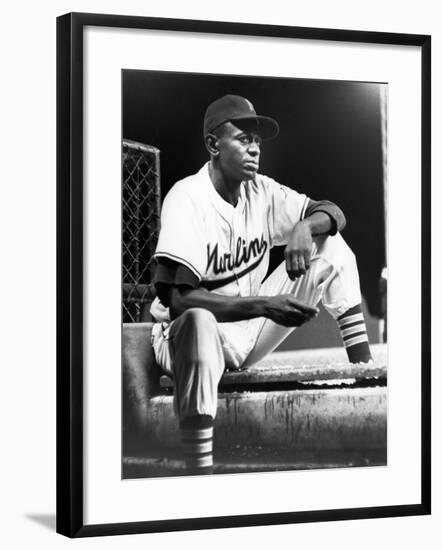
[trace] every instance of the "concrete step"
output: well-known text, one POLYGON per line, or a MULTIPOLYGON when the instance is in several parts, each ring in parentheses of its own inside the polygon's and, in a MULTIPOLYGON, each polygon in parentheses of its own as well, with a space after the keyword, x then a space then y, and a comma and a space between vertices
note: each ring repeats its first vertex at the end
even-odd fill
MULTIPOLYGON (((214 474, 250 473, 337 468, 343 468, 383 466, 387 463, 385 449, 377 450, 349 451, 345 450, 322 452, 300 452, 293 449, 266 448, 259 446, 252 446, 238 445, 226 450, 216 449, 214 460, 214 474)), ((123 479, 154 477, 171 477, 187 475, 183 458, 178 450, 172 451, 165 450, 156 453, 146 452, 123 457, 123 479)))
MULTIPOLYGON (((290 448, 295 448, 299 451, 350 449, 380 449, 385 447, 387 424, 386 420, 387 402, 386 387, 381 386, 372 388, 279 391, 220 393, 218 401, 218 410, 215 422, 215 430, 219 448, 225 448, 234 445, 257 445, 290 448)), ((173 448, 179 445, 180 441, 177 423, 173 411, 173 396, 156 396, 151 399, 149 414, 150 418, 150 429, 146 435, 153 438, 166 448, 173 448)))
MULTIPOLYGON (((344 348, 327 348, 308 350, 274 352, 258 363, 246 369, 226 372, 221 379, 219 387, 221 391, 225 388, 232 390, 245 389, 249 386, 288 384, 293 383, 314 383, 350 380, 356 381, 369 380, 381 380, 385 385, 387 374, 387 351, 385 343, 371 346, 374 364, 356 366, 349 363, 344 348)), ((150 342, 152 323, 132 323, 123 325, 123 372, 126 391, 133 397, 141 399, 146 395, 151 396, 173 388, 173 382, 169 377, 164 375, 156 364, 150 342)))
MULTIPOLYGON (((257 389, 261 386, 274 389, 287 389, 292 385, 296 387, 319 385, 361 384, 365 381, 372 380, 376 383, 385 385, 387 377, 386 356, 386 345, 379 344, 372 346, 374 362, 368 365, 353 365, 346 360, 345 351, 340 348, 327 348, 316 350, 286 351, 273 353, 255 365, 242 370, 228 371, 224 373, 219 386, 221 391, 257 389)), ((162 375, 160 379, 160 387, 168 389, 173 389, 173 382, 168 376, 162 375)))
MULTIPOLYGON (((326 457, 334 452, 342 463, 347 463, 346 454, 359 453, 362 457, 381 456, 385 464, 387 433, 387 390, 386 345, 379 345, 372 348, 375 360, 374 365, 354 367, 346 361, 345 350, 338 348, 274 353, 258 364, 246 370, 226 373, 220 387, 218 411, 215 423, 215 445, 217 452, 225 452, 237 446, 253 449, 282 449, 286 452, 326 457)), ((173 411, 172 383, 168 378, 161 378, 161 373, 155 363, 150 342, 151 323, 140 323, 123 326, 123 427, 125 460, 137 456, 133 449, 142 450, 138 458, 144 460, 152 459, 152 453, 161 452, 163 457, 180 446, 177 420, 173 411)))

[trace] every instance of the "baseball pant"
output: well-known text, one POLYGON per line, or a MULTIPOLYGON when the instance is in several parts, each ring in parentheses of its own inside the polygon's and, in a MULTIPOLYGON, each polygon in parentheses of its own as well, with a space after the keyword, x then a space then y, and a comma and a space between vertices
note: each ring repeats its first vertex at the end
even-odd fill
MULTIPOLYGON (((235 369, 248 367, 260 360, 277 347, 295 328, 279 325, 264 317, 244 321, 229 323, 218 323, 212 313, 202 308, 194 308, 188 310, 166 327, 159 323, 155 325, 152 334, 152 341, 157 362, 165 372, 173 378, 175 386, 174 397, 175 411, 180 419, 195 415, 216 415, 218 385, 225 368, 235 369)), ((326 310, 336 319, 352 307, 361 303, 359 277, 355 257, 341 235, 315 237, 310 268, 305 274, 293 281, 288 278, 284 262, 264 281, 258 295, 267 296, 282 294, 291 294, 304 303, 315 306, 321 301, 326 310)))

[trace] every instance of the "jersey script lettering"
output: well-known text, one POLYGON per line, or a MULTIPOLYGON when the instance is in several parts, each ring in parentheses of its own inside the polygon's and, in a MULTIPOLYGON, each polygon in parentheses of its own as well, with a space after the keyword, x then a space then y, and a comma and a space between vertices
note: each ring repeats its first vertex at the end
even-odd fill
POLYGON ((238 268, 242 265, 248 263, 251 258, 255 259, 259 256, 263 256, 266 251, 268 246, 262 234, 260 239, 256 238, 248 243, 240 237, 237 239, 235 252, 234 254, 230 252, 220 254, 218 251, 218 243, 212 249, 209 243, 207 246, 207 271, 212 267, 214 274, 224 273, 227 271, 233 271, 234 268, 238 268))

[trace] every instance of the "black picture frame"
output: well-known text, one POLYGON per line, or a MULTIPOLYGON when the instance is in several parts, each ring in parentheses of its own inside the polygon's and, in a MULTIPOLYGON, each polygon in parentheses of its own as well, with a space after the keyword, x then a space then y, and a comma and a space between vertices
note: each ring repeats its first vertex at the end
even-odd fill
POLYGON ((70 537, 78 537, 281 524, 420 515, 430 514, 431 506, 431 393, 430 389, 431 331, 431 261, 430 172, 431 160, 430 127, 431 105, 431 36, 419 35, 237 23, 78 13, 70 13, 57 18, 57 528, 57 532, 70 537), (192 518, 91 525, 85 525, 83 519, 83 246, 84 231, 83 226, 83 33, 85 26, 180 31, 191 33, 214 33, 268 37, 414 46, 421 47, 421 90, 422 96, 421 129, 422 260, 421 265, 422 284, 421 311, 422 316, 421 353, 422 413, 421 420, 422 445, 421 450, 421 497, 419 503, 389 506, 228 516, 201 518, 192 518))

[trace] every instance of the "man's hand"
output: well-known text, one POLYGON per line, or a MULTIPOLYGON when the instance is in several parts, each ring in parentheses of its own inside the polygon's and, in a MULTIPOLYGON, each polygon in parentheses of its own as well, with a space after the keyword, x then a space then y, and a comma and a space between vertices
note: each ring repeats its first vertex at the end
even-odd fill
POLYGON ((306 219, 297 223, 294 228, 284 252, 286 264, 286 268, 289 278, 293 280, 305 274, 309 268, 312 249, 312 233, 310 225, 306 219))
POLYGON ((291 327, 298 327, 310 320, 318 315, 319 310, 315 307, 310 306, 296 299, 290 294, 284 294, 275 296, 267 297, 265 308, 265 316, 280 325, 291 327))

